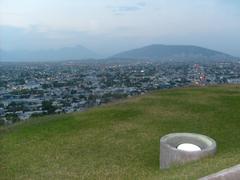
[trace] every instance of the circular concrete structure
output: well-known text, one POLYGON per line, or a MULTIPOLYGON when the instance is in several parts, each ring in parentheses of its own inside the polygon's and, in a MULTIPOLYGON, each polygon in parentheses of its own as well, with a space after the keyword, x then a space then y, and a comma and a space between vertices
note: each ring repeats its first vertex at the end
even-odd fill
POLYGON ((211 138, 204 135, 197 134, 191 133, 173 133, 162 137, 160 140, 160 168, 163 169, 168 168, 173 165, 182 164, 203 158, 203 157, 212 156, 216 153, 216 141, 211 138), (179 145, 183 145, 181 144, 191 144, 194 146, 199 147, 200 150, 196 151, 191 151, 178 149, 179 145))

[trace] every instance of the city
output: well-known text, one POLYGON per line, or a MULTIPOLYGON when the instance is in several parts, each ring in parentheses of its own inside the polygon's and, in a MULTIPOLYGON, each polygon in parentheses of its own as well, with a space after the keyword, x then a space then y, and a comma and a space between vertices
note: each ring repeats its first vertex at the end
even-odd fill
POLYGON ((97 106, 120 99, 142 94, 154 90, 188 86, 201 86, 219 84, 234 84, 240 83, 240 62, 212 63, 204 63, 200 64, 192 63, 162 63, 152 62, 126 63, 84 63, 80 61, 65 61, 56 63, 0 63, 0 121, 1 125, 5 125, 29 119, 31 117, 49 114, 68 113, 79 111, 83 111, 91 107, 97 106))

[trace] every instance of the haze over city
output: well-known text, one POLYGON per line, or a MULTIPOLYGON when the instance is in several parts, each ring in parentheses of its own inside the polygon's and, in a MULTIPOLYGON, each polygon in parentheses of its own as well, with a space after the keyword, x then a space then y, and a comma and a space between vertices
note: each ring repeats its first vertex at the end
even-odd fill
POLYGON ((240 56, 240 2, 237 0, 180 0, 150 0, 146 1, 136 0, 117 0, 113 1, 109 0, 94 0, 82 1, 70 0, 66 1, 62 0, 1 0, 0 5, 0 49, 5 51, 55 49, 80 45, 86 47, 102 56, 109 56, 122 51, 153 44, 185 44, 202 46, 220 51, 236 56, 240 56))

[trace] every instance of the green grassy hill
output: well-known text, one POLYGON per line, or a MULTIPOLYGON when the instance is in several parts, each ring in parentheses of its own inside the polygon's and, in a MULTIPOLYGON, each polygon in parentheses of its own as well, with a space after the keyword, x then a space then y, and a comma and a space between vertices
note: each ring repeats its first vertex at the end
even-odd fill
POLYGON ((0 128, 0 179, 105 179, 191 179, 195 179, 234 165, 240 163, 240 86, 221 86, 217 87, 189 88, 166 90, 155 92, 142 96, 133 98, 116 103, 92 109, 86 112, 64 115, 48 116, 37 118, 25 123, 17 124, 11 127, 4 127, 0 128), (218 150, 217 155, 213 158, 209 158, 191 163, 181 167, 175 167, 169 170, 159 170, 159 140, 161 136, 174 132, 191 132, 205 134, 215 139, 218 144, 218 150))

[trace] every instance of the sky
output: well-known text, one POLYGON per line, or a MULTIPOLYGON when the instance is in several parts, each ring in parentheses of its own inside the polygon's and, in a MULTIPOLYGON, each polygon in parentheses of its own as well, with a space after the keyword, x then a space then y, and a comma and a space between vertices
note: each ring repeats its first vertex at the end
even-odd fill
POLYGON ((0 49, 7 50, 20 50, 25 49, 30 50, 53 49, 81 45, 86 47, 103 55, 111 55, 118 52, 151 44, 175 44, 194 45, 201 46, 225 52, 240 57, 240 0, 0 0, 0 49))

